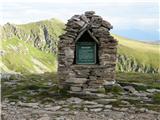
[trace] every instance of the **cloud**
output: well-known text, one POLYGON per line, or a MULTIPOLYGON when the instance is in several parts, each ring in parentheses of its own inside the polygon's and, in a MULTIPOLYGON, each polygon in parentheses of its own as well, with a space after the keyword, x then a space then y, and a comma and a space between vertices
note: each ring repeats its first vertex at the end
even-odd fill
POLYGON ((144 30, 157 31, 159 30, 158 26, 159 26, 158 18, 159 20, 159 15, 158 10, 159 12, 158 4, 158 0, 28 0, 24 1, 20 0, 8 0, 3 0, 2 2, 1 0, 0 10, 0 14, 2 19, 0 19, 0 24, 3 24, 7 22, 16 23, 16 24, 37 21, 45 19, 56 18, 63 20, 65 23, 72 15, 77 14, 81 14, 85 12, 85 11, 92 10, 96 11, 96 15, 97 14, 101 16, 108 21, 114 26, 114 30, 120 30, 135 29, 144 30))
POLYGON ((158 0, 113 0, 115 1, 111 0, 1 0, 2 3, 18 2, 25 3, 32 3, 37 2, 38 3, 43 2, 47 3, 45 2, 54 3, 113 3, 111 2, 119 3, 123 2, 124 3, 129 3, 144 2, 158 2, 158 0))

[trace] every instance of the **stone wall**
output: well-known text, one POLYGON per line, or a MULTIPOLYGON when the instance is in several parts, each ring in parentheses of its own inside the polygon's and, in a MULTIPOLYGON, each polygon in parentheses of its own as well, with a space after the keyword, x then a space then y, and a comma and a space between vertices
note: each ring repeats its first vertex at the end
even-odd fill
POLYGON ((112 29, 112 25, 108 22, 104 20, 100 16, 96 15, 94 11, 88 11, 84 13, 86 14, 79 15, 75 15, 70 19, 69 19, 65 29, 66 32, 62 35, 60 36, 60 40, 58 46, 59 53, 58 54, 58 75, 60 87, 65 88, 63 87, 67 88, 73 92, 77 92, 88 91, 95 89, 97 89, 103 87, 103 85, 110 84, 114 83, 115 79, 115 67, 116 63, 117 45, 117 40, 116 40, 110 35, 109 30, 112 29), (94 37, 98 40, 100 44, 98 46, 98 54, 99 64, 91 65, 78 65, 74 64, 75 50, 75 41, 78 36, 81 32, 85 30, 85 29, 89 30, 94 37))

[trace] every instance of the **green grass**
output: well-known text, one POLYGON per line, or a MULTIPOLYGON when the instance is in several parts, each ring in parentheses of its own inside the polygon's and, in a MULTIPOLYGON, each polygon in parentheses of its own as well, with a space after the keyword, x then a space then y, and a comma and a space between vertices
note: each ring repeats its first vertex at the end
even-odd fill
POLYGON ((4 67, 3 66, 2 71, 8 72, 3 68, 7 67, 6 68, 12 71, 19 72, 24 73, 22 74, 33 73, 37 73, 42 71, 43 72, 55 72, 57 68, 56 56, 50 53, 47 53, 43 51, 38 50, 37 48, 33 47, 28 43, 24 42, 23 40, 19 40, 20 39, 16 38, 17 37, 11 39, 5 40, 2 41, 2 47, 1 49, 5 50, 5 53, 3 57, 2 55, 2 59, 1 63, 4 67), (38 60, 38 63, 36 63, 37 62, 38 60), (35 59, 35 62, 34 61, 35 59))
POLYGON ((108 93, 119 94, 125 91, 123 89, 121 86, 115 85, 110 87, 105 88, 105 93, 107 94, 108 93))
POLYGON ((154 101, 154 103, 160 104, 160 93, 155 93, 152 97, 154 101))
POLYGON ((136 89, 146 90, 148 88, 156 88, 160 89, 160 83, 156 81, 160 80, 160 74, 156 74, 144 73, 126 73, 118 72, 116 75, 116 80, 119 82, 134 83, 141 83, 147 85, 147 87, 143 86, 143 85, 136 89))
POLYGON ((129 39, 116 35, 113 34, 113 36, 117 39, 119 43, 118 48, 118 53, 124 55, 129 56, 127 57, 135 58, 138 62, 140 64, 149 66, 153 66, 155 68, 159 68, 160 70, 160 45, 158 44, 154 44, 142 42, 134 40, 129 39))
MULTIPOLYGON (((2 80, 2 101, 5 98, 9 98, 11 100, 15 101, 20 100, 25 101, 23 100, 29 101, 35 99, 38 101, 39 100, 43 100, 45 98, 52 98, 54 93, 57 92, 58 92, 58 87, 53 84, 57 84, 57 79, 56 74, 52 72, 53 73, 36 74, 30 74, 21 76, 21 78, 19 78, 15 85, 7 85, 5 82, 8 80, 2 80), (24 99, 25 98, 27 99, 24 99)), ((10 82, 17 80, 13 78, 10 82)))
MULTIPOLYGON (((45 20, 37 22, 34 22, 26 24, 17 25, 17 29, 22 32, 21 36, 24 40, 26 39, 25 34, 36 34, 40 36, 41 38, 43 34, 45 33, 43 33, 43 29, 44 25, 46 27, 48 32, 52 37, 53 39, 54 37, 54 42, 58 41, 58 36, 62 34, 63 32, 64 24, 59 20, 55 19, 51 19, 49 20, 45 20)), ((32 42, 33 42, 33 40, 29 41, 32 42)))

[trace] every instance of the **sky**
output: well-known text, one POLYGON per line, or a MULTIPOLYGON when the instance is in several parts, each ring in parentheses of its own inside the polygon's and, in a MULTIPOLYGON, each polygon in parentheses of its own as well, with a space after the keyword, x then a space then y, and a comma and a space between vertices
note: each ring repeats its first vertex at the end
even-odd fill
POLYGON ((2 25, 8 22, 11 23, 18 24, 22 24, 41 20, 55 18, 59 19, 64 22, 68 22, 66 21, 75 14, 82 14, 86 11, 92 10, 96 12, 96 14, 101 16, 106 20, 110 22, 113 26, 113 30, 111 30, 112 33, 129 38, 144 41, 155 41, 160 40, 159 35, 160 31, 159 26, 159 4, 158 0, 0 0, 0 24, 2 25))

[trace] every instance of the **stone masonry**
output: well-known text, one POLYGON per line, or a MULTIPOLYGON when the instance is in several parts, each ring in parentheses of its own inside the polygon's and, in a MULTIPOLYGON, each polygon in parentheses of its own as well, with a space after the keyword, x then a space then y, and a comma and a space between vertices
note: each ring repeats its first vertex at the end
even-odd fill
POLYGON ((105 85, 107 85, 114 84, 115 80, 115 68, 116 64, 117 46, 117 40, 116 40, 110 35, 109 30, 113 28, 111 24, 108 22, 104 20, 100 16, 96 15, 94 11, 88 11, 84 13, 86 14, 79 15, 75 15, 70 19, 69 19, 65 29, 66 32, 62 35, 60 37, 58 48, 59 52, 58 53, 58 74, 59 84, 61 88, 67 88, 69 91, 74 92, 81 92, 94 90, 101 88, 105 85), (76 40, 80 38, 85 32, 85 30, 89 32, 91 37, 98 41, 98 49, 97 51, 98 55, 97 60, 98 58, 98 63, 94 64, 77 64, 76 65, 75 60, 76 40))

